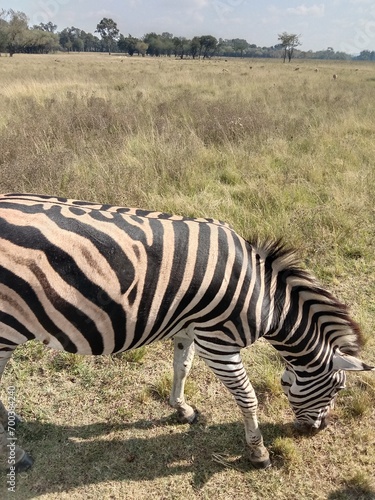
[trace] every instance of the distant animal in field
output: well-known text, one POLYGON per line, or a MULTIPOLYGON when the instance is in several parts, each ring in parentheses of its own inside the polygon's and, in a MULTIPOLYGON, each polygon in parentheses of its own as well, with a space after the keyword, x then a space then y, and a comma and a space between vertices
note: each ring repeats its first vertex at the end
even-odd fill
POLYGON ((336 80, 338 76, 336 75, 338 74, 333 74, 333 79, 336 80))

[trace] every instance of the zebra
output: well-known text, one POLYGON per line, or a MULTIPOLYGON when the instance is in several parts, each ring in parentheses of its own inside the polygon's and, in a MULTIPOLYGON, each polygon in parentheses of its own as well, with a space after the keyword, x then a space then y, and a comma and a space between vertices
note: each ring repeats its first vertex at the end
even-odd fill
MULTIPOLYGON (((280 382, 294 412, 298 428, 302 431, 323 429, 338 392, 345 387, 346 371, 374 370, 355 356, 363 342, 359 326, 352 320, 346 307, 320 285, 316 279, 302 267, 294 251, 289 249, 280 241, 246 241, 227 224, 213 219, 191 218, 131 208, 99 204, 52 196, 14 193, 0 196, 0 376, 16 347, 34 338, 52 348, 87 355, 113 354, 132 349, 163 339, 174 339, 173 381, 170 400, 181 421, 191 423, 196 419, 196 411, 185 401, 184 388, 195 353, 202 358, 233 396, 243 416, 247 446, 251 463, 257 468, 268 468, 271 463, 257 419, 257 398, 241 359, 241 350, 263 337, 279 352, 287 365, 280 382)), ((7 448, 7 410, 0 402, 0 454, 5 455, 7 448)), ((34 463, 30 455, 17 445, 15 449, 15 470, 25 470, 34 463)))

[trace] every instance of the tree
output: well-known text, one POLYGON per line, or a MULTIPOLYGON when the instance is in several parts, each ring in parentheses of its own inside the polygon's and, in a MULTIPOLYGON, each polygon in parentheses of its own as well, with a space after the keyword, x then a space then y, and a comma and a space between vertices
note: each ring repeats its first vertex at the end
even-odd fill
POLYGON ((15 53, 21 51, 24 44, 28 29, 28 20, 27 16, 23 12, 17 11, 11 9, 5 14, 9 19, 4 26, 3 30, 3 34, 5 38, 5 44, 6 48, 9 52, 10 57, 15 53))
POLYGON ((287 56, 289 61, 290 62, 293 56, 294 50, 294 48, 300 45, 301 45, 301 43, 299 39, 301 35, 291 34, 290 34, 286 32, 282 32, 284 33, 278 35, 278 41, 279 39, 284 50, 283 59, 284 64, 287 56))
POLYGON ((60 42, 61 47, 69 51, 74 50, 72 51, 80 52, 84 50, 85 46, 85 39, 86 33, 78 28, 72 27, 70 28, 66 28, 61 32, 59 36, 60 42))
POLYGON ((96 32, 98 32, 105 43, 110 54, 111 49, 118 37, 119 33, 116 22, 109 18, 103 18, 97 26, 96 32))
POLYGON ((161 36, 153 32, 146 34, 143 38, 143 42, 147 44, 148 46, 147 50, 147 54, 153 56, 157 56, 157 57, 164 53, 164 47, 165 49, 164 41, 161 37, 161 36))
POLYGON ((5 18, 6 16, 6 12, 3 8, 0 12, 0 54, 6 50, 7 44, 7 26, 8 24, 5 18))
POLYGON ((190 53, 193 58, 194 60, 198 54, 199 56, 200 54, 200 50, 201 44, 200 46, 200 41, 199 37, 195 36, 191 41, 190 46, 190 53))
POLYGON ((203 58, 206 58, 212 56, 216 48, 218 43, 216 38, 210 35, 200 36, 200 55, 204 54, 203 55, 203 58))
POLYGON ((148 48, 148 44, 141 40, 137 40, 139 41, 136 44, 136 49, 137 53, 143 57, 146 55, 148 48))
POLYGON ((361 51, 359 55, 354 59, 358 60, 373 61, 375 60, 375 51, 364 50, 362 51, 361 51))
POLYGON ((82 32, 81 35, 83 37, 84 45, 84 51, 87 52, 97 52, 101 50, 101 42, 99 38, 95 36, 91 33, 88 33, 82 32))
POLYGON ((57 25, 52 23, 50 20, 48 23, 42 23, 42 21, 39 25, 35 25, 34 24, 33 29, 36 29, 49 32, 54 34, 57 29, 57 25))
POLYGON ((184 37, 174 37, 173 40, 174 49, 174 53, 175 57, 180 57, 182 60, 184 56, 188 54, 190 50, 190 40, 189 40, 184 37))
POLYGON ((248 42, 244 39, 238 39, 238 38, 232 40, 232 46, 234 51, 236 52, 240 51, 240 54, 242 58, 243 56, 243 51, 247 49, 249 46, 248 42))
POLYGON ((129 36, 125 38, 121 33, 118 43, 117 41, 118 47, 121 52, 127 52, 131 57, 136 51, 137 53, 137 44, 139 41, 137 38, 133 37, 129 34, 129 36))
POLYGON ((36 29, 29 29, 25 34, 22 48, 22 52, 31 53, 47 53, 58 50, 60 48, 58 39, 58 35, 44 30, 36 29))

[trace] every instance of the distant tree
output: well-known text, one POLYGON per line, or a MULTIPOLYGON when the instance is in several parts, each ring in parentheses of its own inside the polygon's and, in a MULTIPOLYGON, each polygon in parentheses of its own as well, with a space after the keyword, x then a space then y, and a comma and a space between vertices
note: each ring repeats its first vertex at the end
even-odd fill
POLYGON ((141 40, 137 40, 139 41, 136 44, 136 49, 137 53, 143 57, 146 55, 148 48, 148 44, 141 40))
POLYGON ((97 25, 96 32, 98 32, 103 40, 107 47, 108 52, 110 53, 115 41, 117 40, 119 33, 116 22, 109 18, 103 18, 97 25))
POLYGON ((374 61, 375 59, 375 51, 364 50, 360 52, 360 53, 355 59, 359 60, 370 61, 374 61))
POLYGON ((241 57, 243 57, 243 53, 249 46, 248 42, 244 39, 238 39, 238 38, 232 40, 232 46, 234 51, 236 52, 240 52, 241 57))
POLYGON ((163 32, 160 38, 160 39, 162 43, 162 53, 165 55, 170 56, 175 53, 175 48, 174 39, 177 37, 174 37, 171 33, 167 32, 163 32))
POLYGON ((64 28, 59 34, 59 40, 61 47, 65 50, 70 51, 72 47, 72 43, 70 37, 70 33, 69 28, 64 28))
POLYGON ((136 51, 137 53, 137 44, 139 41, 137 38, 133 37, 129 34, 129 36, 125 38, 122 34, 120 37, 117 43, 118 47, 121 52, 127 52, 131 57, 136 51))
POLYGON ((7 43, 7 28, 8 24, 6 20, 6 13, 5 9, 1 9, 0 12, 0 53, 6 51, 7 43))
POLYGON ((200 38, 196 36, 196 37, 193 38, 190 43, 190 53, 194 60, 198 55, 200 55, 201 46, 200 42, 200 38))
POLYGON ((203 58, 207 58, 213 55, 214 52, 217 47, 218 42, 216 38, 210 35, 200 36, 200 55, 203 55, 203 58))
POLYGON ((292 34, 286 33, 288 32, 284 32, 278 35, 278 41, 279 39, 284 50, 283 57, 284 64, 287 56, 289 61, 290 62, 293 56, 294 51, 295 47, 296 47, 302 44, 301 43, 299 39, 301 35, 292 34))
POLYGON ((163 32, 161 36, 161 37, 165 39, 170 39, 171 41, 174 37, 175 36, 171 33, 167 32, 163 32))
POLYGON ((60 31, 59 38, 61 47, 69 52, 71 51, 80 52, 85 50, 85 39, 87 35, 85 32, 73 26, 74 27, 66 28, 61 32, 60 31))
POLYGON ((27 34, 28 28, 28 20, 27 16, 23 12, 10 9, 5 14, 9 19, 4 27, 5 44, 10 56, 18 52, 22 51, 27 34))
POLYGON ((60 47, 58 35, 51 32, 38 29, 30 29, 25 33, 24 44, 21 51, 28 53, 47 53, 59 50, 60 47))
POLYGON ((157 57, 163 54, 164 49, 164 45, 163 40, 160 35, 155 34, 157 33, 152 32, 147 34, 143 37, 143 42, 147 44, 147 54, 152 56, 156 56, 157 57))
POLYGON ((191 42, 187 39, 184 37, 174 37, 173 40, 174 49, 174 53, 175 57, 180 57, 182 60, 184 56, 189 54, 191 42))
POLYGON ((39 25, 35 25, 34 24, 33 29, 37 29, 39 30, 49 32, 54 34, 57 29, 57 25, 52 23, 50 20, 48 23, 42 23, 42 21, 39 25))

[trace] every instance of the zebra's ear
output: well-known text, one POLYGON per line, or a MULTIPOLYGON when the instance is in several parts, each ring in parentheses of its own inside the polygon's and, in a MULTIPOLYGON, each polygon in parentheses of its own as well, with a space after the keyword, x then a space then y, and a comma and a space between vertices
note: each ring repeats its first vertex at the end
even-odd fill
POLYGON ((338 349, 333 357, 333 370, 358 371, 368 371, 375 370, 375 367, 372 367, 366 364, 359 359, 353 356, 342 354, 338 349))

